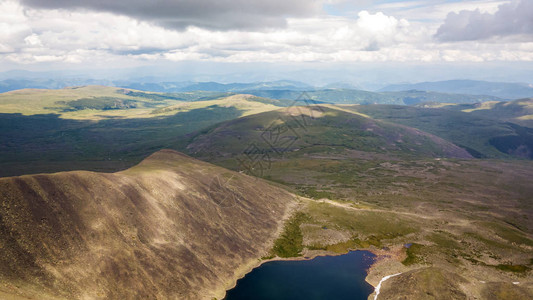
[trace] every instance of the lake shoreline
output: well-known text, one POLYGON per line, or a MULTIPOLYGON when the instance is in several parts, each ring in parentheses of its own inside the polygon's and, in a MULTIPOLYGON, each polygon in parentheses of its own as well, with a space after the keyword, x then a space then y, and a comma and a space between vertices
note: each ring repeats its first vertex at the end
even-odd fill
MULTIPOLYGON (((260 267, 264 264, 269 262, 284 261, 309 261, 319 257, 332 257, 345 255, 351 252, 360 251, 368 252, 375 255, 368 268, 364 269, 366 273, 365 278, 365 282, 372 286, 374 290, 379 282, 374 280, 369 281, 369 276, 373 271, 377 265, 381 265, 386 264, 392 260, 393 261, 399 262, 399 256, 402 256, 397 252, 403 252, 402 247, 394 247, 392 250, 386 250, 373 248, 357 249, 351 249, 345 253, 340 253, 323 250, 310 250, 306 249, 302 252, 302 256, 285 258, 280 257, 276 257, 262 260, 244 267, 249 270, 237 279, 225 292, 223 299, 225 299, 228 292, 236 287, 238 281, 246 276, 255 269, 260 267)), ((369 300, 374 293, 373 292, 368 296, 369 300)), ((374 278, 377 274, 371 277, 374 278)))

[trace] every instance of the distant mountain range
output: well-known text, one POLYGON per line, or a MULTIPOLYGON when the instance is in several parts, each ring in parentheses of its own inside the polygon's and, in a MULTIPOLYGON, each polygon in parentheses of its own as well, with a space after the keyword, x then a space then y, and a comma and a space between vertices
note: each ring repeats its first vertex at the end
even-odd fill
MULTIPOLYGON (((428 82, 402 83, 389 84, 377 81, 370 85, 346 79, 337 81, 326 81, 320 84, 307 84, 304 77, 297 77, 289 75, 285 78, 267 77, 262 78, 254 77, 240 77, 233 82, 227 83, 232 77, 221 77, 206 76, 196 79, 194 77, 180 76, 151 75, 142 71, 132 73, 125 72, 116 74, 107 72, 82 73, 75 71, 37 72, 19 70, 0 72, 0 93, 24 88, 55 89, 77 86, 99 85, 126 88, 153 92, 170 93, 202 91, 240 93, 256 91, 259 97, 259 91, 300 91, 346 90, 359 91, 371 91, 380 93, 385 92, 429 92, 458 95, 476 95, 481 101, 496 100, 512 100, 533 97, 533 82, 496 82, 462 79, 428 82), (499 99, 480 97, 480 95, 500 98, 499 99)), ((472 99, 468 99, 459 103, 472 103, 472 99)), ((374 103, 372 100, 366 103, 374 103)), ((460 102, 450 101, 454 103, 460 102)))
POLYGON ((533 97, 533 84, 519 83, 489 82, 485 81, 465 80, 449 80, 447 81, 425 82, 410 84, 396 84, 387 86, 378 91, 385 92, 416 90, 437 92, 458 94, 485 95, 493 96, 505 99, 516 99, 533 97))
POLYGON ((144 91, 167 93, 188 93, 201 91, 208 92, 247 94, 279 100, 294 100, 304 97, 320 102, 340 104, 387 104, 414 105, 427 102, 469 104, 490 101, 499 101, 533 97, 533 85, 524 83, 512 83, 466 80, 454 80, 408 84, 398 84, 390 85, 376 92, 361 90, 355 85, 348 83, 333 83, 320 87, 313 86, 299 81, 285 80, 245 83, 193 82, 194 81, 158 82, 149 78, 134 80, 105 80, 69 77, 61 78, 52 78, 30 77, 24 74, 15 73, 12 78, 0 81, 0 93, 14 90, 30 88, 45 89, 60 89, 65 87, 95 85, 119 87, 144 91), (307 92, 306 96, 301 94, 307 92))
POLYGON ((344 87, 350 87, 346 84, 334 84, 327 88, 317 88, 300 82, 287 80, 266 82, 248 83, 232 83, 226 84, 214 82, 173 82, 151 83, 73 79, 61 80, 24 79, 20 80, 9 79, 0 82, 0 92, 29 88, 46 89, 59 89, 67 87, 92 85, 109 86, 153 92, 166 93, 163 97, 185 101, 195 95, 194 100, 199 100, 207 93, 222 94, 219 96, 228 96, 232 94, 248 94, 261 97, 279 100, 289 100, 288 104, 294 100, 303 99, 312 100, 318 103, 347 104, 384 104, 413 105, 428 102, 469 104, 490 101, 503 101, 503 99, 493 96, 430 92, 415 90, 391 92, 373 92, 344 87))
POLYGON ((215 82, 193 82, 189 81, 177 82, 136 82, 132 81, 84 79, 80 78, 56 79, 29 79, 8 79, 0 81, 0 92, 6 92, 14 90, 29 88, 46 89, 59 89, 67 87, 77 86, 100 85, 127 88, 145 91, 170 93, 181 92, 204 91, 229 92, 241 92, 245 90, 285 90, 298 91, 315 90, 316 88, 301 82, 285 80, 265 82, 243 83, 227 83, 227 84, 215 82))
POLYGON ((24 89, 61 89, 66 87, 81 86, 97 85, 106 86, 112 86, 115 84, 111 81, 107 80, 81 79, 70 78, 68 79, 8 79, 0 81, 0 93, 8 92, 8 91, 24 89))

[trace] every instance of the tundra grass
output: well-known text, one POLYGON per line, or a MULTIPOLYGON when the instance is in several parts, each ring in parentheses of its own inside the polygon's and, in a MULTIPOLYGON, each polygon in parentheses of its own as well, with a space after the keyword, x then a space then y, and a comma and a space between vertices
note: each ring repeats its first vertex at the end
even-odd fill
POLYGON ((309 222, 311 218, 309 215, 302 212, 298 212, 290 218, 286 223, 283 232, 280 237, 276 240, 272 249, 272 254, 283 258, 294 257, 300 256, 303 249, 303 235, 300 226, 305 222, 309 222))

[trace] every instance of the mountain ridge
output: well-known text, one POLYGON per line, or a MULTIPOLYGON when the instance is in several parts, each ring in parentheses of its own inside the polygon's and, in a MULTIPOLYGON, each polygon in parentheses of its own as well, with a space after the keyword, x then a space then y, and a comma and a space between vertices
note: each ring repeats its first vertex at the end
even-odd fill
POLYGON ((53 299, 92 298, 157 298, 204 299, 221 298, 229 287, 262 257, 266 255, 295 203, 295 196, 260 180, 202 162, 172 150, 160 150, 135 167, 116 173, 101 173, 78 171, 0 178, 0 195, 3 200, 0 209, 0 240, 4 253, 0 259, 0 293, 22 298, 39 299, 41 294, 53 299))
POLYGON ((240 140, 247 140, 256 147, 273 154, 281 150, 272 148, 268 140, 270 131, 282 131, 287 128, 276 140, 284 140, 282 152, 292 155, 299 155, 303 153, 328 150, 315 150, 320 147, 349 150, 367 151, 394 155, 419 155, 427 157, 447 157, 467 159, 472 157, 467 151, 437 136, 409 127, 376 120, 357 113, 320 105, 314 105, 307 107, 290 107, 248 116, 241 118, 220 123, 215 127, 192 138, 192 142, 187 147, 188 151, 195 156, 204 157, 226 157, 243 154, 234 147, 239 146, 245 151, 245 145, 239 145, 240 140))

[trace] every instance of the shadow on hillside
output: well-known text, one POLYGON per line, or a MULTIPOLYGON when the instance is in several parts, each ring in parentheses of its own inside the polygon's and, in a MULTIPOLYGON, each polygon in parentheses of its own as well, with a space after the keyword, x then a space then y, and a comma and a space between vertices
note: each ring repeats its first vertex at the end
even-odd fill
POLYGON ((54 172, 79 169, 111 172, 127 168, 137 163, 150 154, 164 148, 181 150, 186 146, 188 139, 186 135, 223 121, 233 119, 242 115, 241 111, 233 107, 210 106, 205 108, 195 109, 170 116, 149 118, 129 119, 109 119, 97 121, 62 119, 56 114, 47 114, 26 116, 19 114, 0 114, 0 177, 47 172, 54 172))

